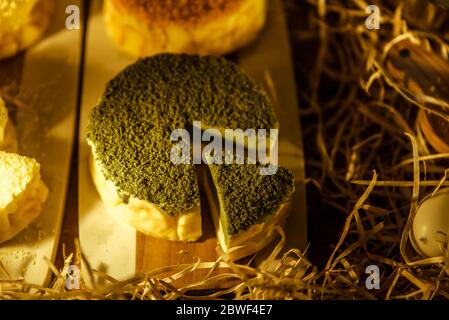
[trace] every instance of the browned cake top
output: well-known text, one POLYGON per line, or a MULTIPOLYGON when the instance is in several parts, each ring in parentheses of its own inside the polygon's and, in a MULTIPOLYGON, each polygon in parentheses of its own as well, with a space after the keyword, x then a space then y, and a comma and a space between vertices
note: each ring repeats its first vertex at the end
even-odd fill
POLYGON ((120 10, 122 10, 138 17, 144 19, 148 22, 166 22, 197 23, 212 19, 216 19, 231 12, 236 10, 245 0, 109 0, 120 10))

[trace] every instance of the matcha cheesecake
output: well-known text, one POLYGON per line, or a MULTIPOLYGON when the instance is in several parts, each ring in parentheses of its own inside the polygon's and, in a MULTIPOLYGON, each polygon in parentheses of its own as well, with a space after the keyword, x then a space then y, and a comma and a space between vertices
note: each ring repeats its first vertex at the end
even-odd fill
MULTIPOLYGON (((98 104, 91 112, 87 129, 87 140, 92 149, 90 167, 94 182, 109 212, 145 234, 164 239, 182 241, 195 241, 202 236, 201 225, 200 194, 195 164, 191 161, 177 165, 171 161, 171 151, 175 143, 170 135, 179 128, 190 132, 194 131, 194 122, 201 122, 205 128, 214 128, 221 132, 228 128, 235 129, 275 129, 279 127, 272 103, 265 92, 235 64, 221 57, 189 55, 162 54, 141 60, 128 67, 108 83, 105 91, 98 104)), ((236 173, 228 176, 229 184, 234 179, 249 179, 260 170, 256 167, 235 165, 236 173)), ((284 171, 280 169, 286 177, 280 181, 287 184, 278 190, 282 197, 274 201, 286 202, 291 192, 291 182, 284 171)), ((267 214, 281 207, 273 204, 267 212, 257 212, 259 219, 245 220, 248 225, 270 220, 267 214)), ((264 179, 259 186, 263 190, 264 179)), ((275 187, 267 184, 267 188, 275 187)))
POLYGON ((254 253, 267 245, 277 234, 272 232, 276 225, 283 225, 287 216, 288 205, 294 193, 294 176, 287 169, 279 167, 274 175, 260 175, 261 164, 228 164, 219 165, 211 164, 209 168, 209 173, 206 180, 207 185, 206 194, 220 245, 223 252, 229 259, 236 260, 254 253))

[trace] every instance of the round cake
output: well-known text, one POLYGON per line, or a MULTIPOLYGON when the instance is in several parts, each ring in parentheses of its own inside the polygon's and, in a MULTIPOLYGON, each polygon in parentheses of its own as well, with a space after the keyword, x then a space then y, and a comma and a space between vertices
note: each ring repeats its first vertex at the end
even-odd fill
POLYGON ((146 0, 106 0, 104 4, 104 14, 108 33, 119 48, 134 56, 147 56, 165 52, 200 54, 224 54, 236 50, 253 40, 265 24, 266 16, 266 0, 188 0, 184 1, 146 0))
POLYGON ((0 96, 0 151, 17 152, 18 148, 18 144, 16 132, 15 128, 10 118, 9 119, 8 111, 4 102, 0 96))
MULTIPOLYGON (((200 195, 198 182, 202 167, 194 164, 193 157, 187 162, 179 164, 171 162, 171 151, 177 142, 171 140, 173 132, 180 129, 195 133, 195 123, 201 122, 201 129, 212 128, 221 133, 229 129, 263 129, 268 131, 279 127, 272 103, 266 93, 235 64, 221 57, 191 55, 162 54, 143 59, 128 67, 108 83, 105 92, 97 105, 91 112, 87 129, 87 140, 92 149, 90 167, 94 182, 109 212, 143 233, 163 239, 183 241, 195 241, 202 236, 201 224, 200 195)), ((240 165, 220 165, 207 162, 211 176, 210 181, 217 192, 217 213, 216 226, 220 242, 225 252, 231 247, 253 239, 258 242, 258 248, 272 236, 271 229, 285 217, 285 208, 294 191, 294 176, 281 166, 274 175, 260 176, 260 163, 240 165)), ((243 255, 252 253, 246 250, 243 255)))
POLYGON ((0 3, 0 59, 8 58, 16 54, 20 51, 27 48, 36 42, 42 35, 49 23, 54 4, 54 0, 2 0, 0 3))

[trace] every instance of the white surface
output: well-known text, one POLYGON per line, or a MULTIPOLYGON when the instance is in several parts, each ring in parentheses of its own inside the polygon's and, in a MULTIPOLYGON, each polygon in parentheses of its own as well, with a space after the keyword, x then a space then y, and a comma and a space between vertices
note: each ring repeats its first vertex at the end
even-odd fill
MULTIPOLYGON (((13 239, 0 245, 0 261, 12 279, 24 277, 26 282, 41 285, 48 285, 51 273, 44 257, 54 261, 56 256, 65 203, 73 141, 81 42, 81 30, 69 31, 65 29, 65 8, 69 3, 80 5, 80 0, 58 0, 52 22, 45 38, 35 46, 26 52, 20 85, 20 99, 36 113, 21 111, 16 114, 16 123, 19 139, 19 152, 23 155, 35 157, 41 164, 41 174, 50 191, 49 196, 42 213, 35 223, 13 239)), ((0 279, 6 279, 7 275, 0 273, 0 279)))
MULTIPOLYGON (((119 52, 110 40, 106 33, 101 12, 101 0, 92 3, 88 27, 83 85, 82 108, 80 123, 79 168, 79 231, 81 247, 93 269, 104 271, 114 278, 125 279, 135 274, 136 266, 136 231, 130 227, 111 218, 108 214, 93 184, 88 168, 88 161, 90 149, 86 141, 86 128, 90 111, 95 106, 105 89, 106 83, 125 67, 134 62, 135 60, 119 52)), ((83 279, 89 279, 85 275, 83 279)))

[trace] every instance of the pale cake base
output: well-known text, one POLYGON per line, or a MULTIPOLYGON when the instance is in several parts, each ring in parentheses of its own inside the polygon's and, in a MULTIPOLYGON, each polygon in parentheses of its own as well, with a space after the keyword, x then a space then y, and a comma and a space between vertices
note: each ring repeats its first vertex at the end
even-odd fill
POLYGON ((17 209, 17 211, 9 215, 10 224, 9 228, 5 231, 0 230, 0 243, 8 240, 13 238, 23 230, 31 223, 38 218, 42 211, 42 207, 46 200, 48 196, 48 190, 44 183, 41 181, 38 190, 30 193, 26 198, 22 206, 17 209))
POLYGON ((175 216, 171 216, 165 213, 155 205, 145 201, 130 197, 128 203, 124 203, 122 199, 118 196, 117 191, 113 183, 105 179, 99 164, 94 160, 94 156, 92 151, 89 162, 89 166, 94 183, 109 213, 120 221, 126 223, 137 230, 145 234, 158 238, 174 241, 194 241, 199 239, 202 235, 201 222, 201 211, 199 206, 175 216))
POLYGON ((40 177, 36 177, 32 183, 27 188, 21 196, 16 199, 5 208, 0 208, 0 243, 1 243, 13 238, 23 230, 39 216, 42 210, 42 207, 48 196, 48 190, 40 177))

